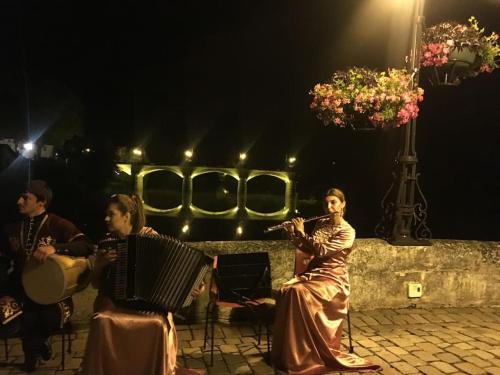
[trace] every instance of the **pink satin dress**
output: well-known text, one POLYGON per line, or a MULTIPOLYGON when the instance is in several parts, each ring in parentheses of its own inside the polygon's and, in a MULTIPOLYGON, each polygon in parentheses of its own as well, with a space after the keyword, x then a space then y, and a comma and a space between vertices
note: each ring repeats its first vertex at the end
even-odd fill
POLYGON ((135 311, 117 307, 108 297, 98 297, 95 304, 97 309, 91 320, 87 345, 84 359, 82 363, 82 374, 89 375, 109 375, 116 374, 139 375, 168 375, 175 374, 177 347, 177 337, 171 313, 162 314, 135 311))
POLYGON ((343 322, 346 317, 349 304, 350 287, 346 261, 354 242, 355 232, 351 225, 344 220, 338 225, 334 225, 328 218, 318 221, 311 237, 307 235, 293 235, 291 239, 298 249, 295 277, 284 284, 280 290, 277 303, 271 358, 274 367, 289 374, 298 375, 313 375, 345 370, 350 371, 377 370, 381 368, 355 355, 341 352, 340 348, 343 326, 343 322))
MULTIPOLYGON (((101 284, 100 292, 94 304, 94 314, 91 320, 87 344, 84 358, 82 362, 82 375, 114 375, 118 374, 129 375, 180 375, 203 374, 203 371, 192 370, 176 366, 177 346, 177 337, 173 318, 171 312, 163 314, 137 311, 117 306, 107 295, 105 285, 101 284)), ((157 233, 150 228, 145 227, 140 233, 153 235, 157 233)))

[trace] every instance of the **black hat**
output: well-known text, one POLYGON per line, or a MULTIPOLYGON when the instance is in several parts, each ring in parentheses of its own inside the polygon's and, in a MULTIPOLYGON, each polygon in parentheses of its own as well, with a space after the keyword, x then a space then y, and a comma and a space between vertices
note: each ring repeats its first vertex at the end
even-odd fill
POLYGON ((43 201, 47 204, 44 206, 48 207, 52 199, 52 191, 46 182, 42 180, 32 180, 26 184, 25 191, 32 194, 36 196, 39 201, 43 201))

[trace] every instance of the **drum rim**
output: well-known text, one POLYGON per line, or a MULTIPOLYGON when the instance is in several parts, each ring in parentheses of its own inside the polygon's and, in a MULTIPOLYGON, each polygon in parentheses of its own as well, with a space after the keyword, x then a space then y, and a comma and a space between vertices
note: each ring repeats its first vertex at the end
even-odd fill
MULTIPOLYGON (((22 282, 26 295, 35 302, 42 304, 49 304, 56 303, 62 299, 67 289, 67 281, 62 270, 57 258, 52 255, 50 255, 44 263, 38 264, 28 263, 25 267, 22 274, 22 282), (34 266, 43 267, 51 267, 55 272, 48 272, 58 278, 60 282, 53 282, 54 285, 62 285, 62 288, 50 288, 50 295, 58 295, 54 298, 44 298, 49 294, 45 293, 38 293, 41 289, 37 282, 41 281, 39 277, 38 280, 34 280, 35 276, 30 271, 34 266), (50 299, 50 303, 46 301, 50 299), (37 286, 35 288, 31 285, 37 286)), ((37 273, 44 272, 39 269, 37 273)))

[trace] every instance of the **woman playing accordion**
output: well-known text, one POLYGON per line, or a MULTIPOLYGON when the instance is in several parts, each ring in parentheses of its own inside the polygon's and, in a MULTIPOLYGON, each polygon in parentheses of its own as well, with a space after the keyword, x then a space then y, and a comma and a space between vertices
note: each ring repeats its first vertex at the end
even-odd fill
MULTIPOLYGON (((192 370, 176 367, 177 339, 173 318, 170 312, 161 313, 138 311, 116 305, 111 296, 110 265, 118 259, 116 251, 98 252, 92 278, 92 285, 99 290, 94 306, 94 313, 91 322, 87 345, 82 365, 82 374, 89 375, 127 374, 132 375, 163 375, 196 373, 192 370)), ((139 197, 135 195, 116 194, 111 197, 107 207, 105 221, 112 237, 124 238, 130 234, 151 235, 158 235, 153 229, 145 226, 145 219, 142 203, 139 197)))

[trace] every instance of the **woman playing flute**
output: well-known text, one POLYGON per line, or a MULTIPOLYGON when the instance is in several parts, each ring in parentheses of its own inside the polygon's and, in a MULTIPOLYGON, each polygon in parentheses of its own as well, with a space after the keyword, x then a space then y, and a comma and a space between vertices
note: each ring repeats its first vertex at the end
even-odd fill
POLYGON ((296 269, 296 276, 284 284, 280 290, 277 303, 271 361, 276 368, 289 374, 300 375, 313 375, 345 370, 357 371, 371 369, 376 370, 380 368, 352 354, 343 353, 339 350, 342 334, 342 326, 348 310, 350 287, 346 262, 355 238, 355 229, 343 218, 346 206, 345 195, 340 189, 332 188, 327 191, 324 198, 324 207, 329 216, 318 221, 311 236, 305 233, 303 218, 294 218, 286 228, 290 239, 295 245, 310 261, 304 266, 305 270, 296 269))

